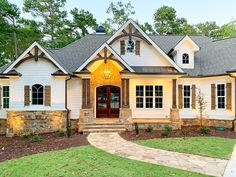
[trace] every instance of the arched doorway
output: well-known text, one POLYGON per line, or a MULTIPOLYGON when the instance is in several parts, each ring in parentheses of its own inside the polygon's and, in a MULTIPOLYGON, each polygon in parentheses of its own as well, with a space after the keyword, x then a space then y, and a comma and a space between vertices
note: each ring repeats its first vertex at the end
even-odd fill
POLYGON ((116 86, 108 85, 104 85, 106 86, 101 86, 96 88, 96 117, 99 118, 117 118, 119 117, 120 99, 120 88, 116 86))

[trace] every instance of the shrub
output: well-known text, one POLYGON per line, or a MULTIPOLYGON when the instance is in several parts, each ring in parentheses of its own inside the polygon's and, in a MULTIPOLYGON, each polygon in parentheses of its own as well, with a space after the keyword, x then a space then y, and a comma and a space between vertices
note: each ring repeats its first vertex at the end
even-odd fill
POLYGON ((209 134, 211 131, 209 128, 205 127, 200 127, 200 132, 203 134, 209 134))
POLYGON ((30 135, 29 133, 23 133, 21 136, 22 139, 28 139, 30 135))
POLYGON ((153 127, 150 125, 148 125, 147 129, 146 127, 146 132, 147 132, 149 133, 153 131, 153 127))
POLYGON ((184 138, 188 135, 189 131, 186 129, 181 129, 181 132, 184 137, 184 138))
POLYGON ((41 141, 41 139, 39 135, 36 135, 32 136, 31 142, 32 141, 33 142, 37 142, 41 141))
POLYGON ((65 136, 65 131, 63 130, 59 130, 58 132, 58 136, 61 137, 65 136))
POLYGON ((166 130, 162 130, 164 131, 161 131, 161 135, 163 136, 167 136, 171 133, 170 132, 166 130))
POLYGON ((136 135, 139 135, 139 128, 138 123, 134 123, 136 135))

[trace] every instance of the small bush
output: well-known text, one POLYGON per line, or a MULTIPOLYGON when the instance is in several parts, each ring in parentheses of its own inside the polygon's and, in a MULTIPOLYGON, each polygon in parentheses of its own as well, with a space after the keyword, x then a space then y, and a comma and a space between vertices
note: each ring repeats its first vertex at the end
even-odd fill
POLYGON ((161 131, 161 135, 163 136, 167 136, 171 133, 170 132, 166 130, 162 130, 164 131, 161 131))
POLYGON ((164 127, 164 131, 165 130, 171 133, 172 131, 172 127, 168 125, 165 125, 164 127))
POLYGON ((184 137, 186 137, 188 135, 189 131, 185 129, 181 129, 181 132, 184 137))
POLYGON ((37 142, 41 141, 41 139, 39 135, 36 135, 32 136, 31 142, 32 141, 33 142, 37 142))
POLYGON ((65 131, 61 130, 58 131, 58 136, 61 137, 65 136, 65 131))
POLYGON ((30 135, 29 133, 23 133, 21 136, 22 139, 29 139, 30 135))
POLYGON ((205 127, 200 127, 200 132, 203 134, 209 134, 211 131, 209 128, 205 127))
POLYGON ((136 135, 139 135, 139 128, 138 123, 134 123, 136 135))
POLYGON ((146 128, 146 132, 147 132, 149 133, 153 131, 153 127, 150 125, 146 128))

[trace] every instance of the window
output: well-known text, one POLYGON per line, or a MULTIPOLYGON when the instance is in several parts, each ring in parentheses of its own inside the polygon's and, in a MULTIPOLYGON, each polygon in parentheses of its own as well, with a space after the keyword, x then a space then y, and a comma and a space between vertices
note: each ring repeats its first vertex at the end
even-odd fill
POLYGON ((39 84, 36 84, 32 86, 32 105, 43 105, 43 101, 44 95, 43 90, 44 90, 43 86, 39 84))
POLYGON ((3 108, 5 109, 9 108, 9 86, 3 86, 3 92, 2 90, 3 100, 3 108))
POLYGON ((217 84, 217 105, 218 109, 225 109, 225 102, 226 104, 225 97, 225 84, 217 84))
POLYGON ((162 108, 163 106, 163 86, 155 86, 155 108, 162 108))
POLYGON ((183 92, 183 98, 184 104, 184 108, 190 108, 191 96, 191 89, 190 85, 184 85, 183 92))
POLYGON ((185 64, 189 64, 189 54, 185 53, 182 55, 182 63, 185 64))
POLYGON ((143 108, 144 106, 144 86, 138 86, 137 84, 136 89, 136 108, 143 108))
POLYGON ((127 52, 130 53, 134 53, 134 41, 132 40, 128 40, 126 47, 127 52))
POLYGON ((148 85, 146 86, 145 87, 145 96, 146 108, 153 108, 153 86, 149 85, 148 85))

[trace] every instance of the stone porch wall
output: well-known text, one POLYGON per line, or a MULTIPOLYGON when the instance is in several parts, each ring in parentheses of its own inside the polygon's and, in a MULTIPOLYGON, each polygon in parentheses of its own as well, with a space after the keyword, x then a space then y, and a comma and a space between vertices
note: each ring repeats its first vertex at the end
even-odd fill
MULTIPOLYGON (((224 126, 226 128, 231 128, 233 127, 233 123, 232 120, 226 120, 210 119, 202 119, 202 122, 203 126, 212 126, 210 127, 224 126)), ((200 124, 200 120, 201 122, 200 118, 196 118, 194 119, 182 119, 182 122, 184 126, 193 126, 197 125, 198 127, 200 124)))
POLYGON ((8 111, 7 114, 7 134, 8 136, 19 135, 23 133, 43 133, 54 132, 60 130, 66 130, 66 110, 45 111, 40 111, 37 110, 33 111, 8 111))
POLYGON ((7 120, 5 119, 0 119, 0 135, 2 135, 6 134, 6 128, 7 120))

